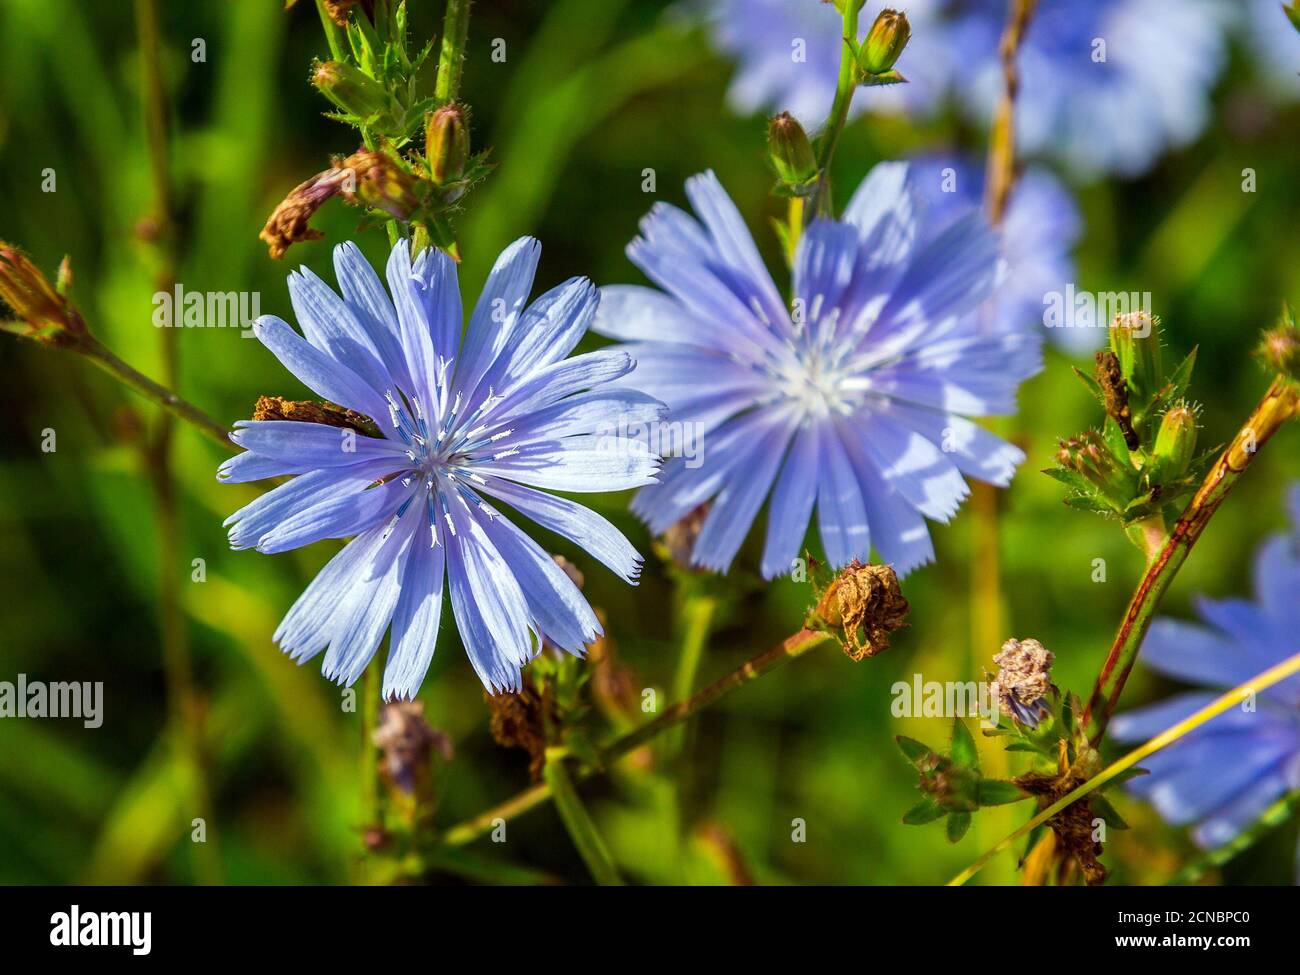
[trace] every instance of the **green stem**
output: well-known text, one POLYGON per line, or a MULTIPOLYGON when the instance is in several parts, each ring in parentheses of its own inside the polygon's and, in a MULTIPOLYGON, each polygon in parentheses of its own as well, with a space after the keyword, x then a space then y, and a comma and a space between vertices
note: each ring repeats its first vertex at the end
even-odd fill
POLYGON ((235 452, 236 446, 228 437, 229 430, 198 408, 164 386, 148 378, 121 359, 93 335, 86 334, 69 348, 85 356, 101 368, 147 399, 193 426, 210 439, 228 451, 235 452))
MULTIPOLYGON (((671 689, 671 700, 685 700, 692 692, 717 609, 717 599, 695 592, 690 592, 684 597, 682 611, 683 631, 676 671, 671 689)), ((676 727, 665 736, 664 751, 670 757, 680 751, 684 740, 684 728, 676 727)))
POLYGON ((444 29, 441 45, 434 92, 439 104, 445 104, 455 100, 458 93, 466 47, 470 14, 471 0, 447 0, 444 21, 444 29))
MULTIPOLYGON (((750 659, 738 668, 686 699, 670 707, 655 719, 625 734, 600 750, 595 763, 578 767, 577 774, 581 779, 591 776, 741 686, 757 679, 832 639, 828 632, 804 628, 792 635, 780 644, 750 659)), ((464 845, 491 830, 498 819, 507 820, 535 808, 551 798, 551 785, 543 780, 507 800, 449 829, 442 838, 447 845, 464 845)))
POLYGON ((580 855, 598 884, 604 886, 620 886, 624 884, 610 853, 588 811, 581 800, 565 765, 566 749, 547 747, 543 778, 549 786, 562 820, 580 855))
POLYGON ((333 60, 342 62, 347 59, 347 48, 343 29, 338 26, 330 17, 325 7, 323 0, 316 0, 316 5, 331 54, 333 60))
POLYGON ((1300 391, 1292 381, 1279 375, 1208 474, 1174 526, 1164 544, 1150 561, 1126 612, 1082 717, 1091 746, 1097 748, 1138 655, 1139 649, 1161 600, 1216 510, 1271 436, 1300 409, 1300 391))
POLYGON ((1300 671, 1300 652, 1220 696, 1208 705, 1146 742, 1041 811, 1023 825, 1000 841, 949 882, 948 886, 961 886, 997 855, 1074 803, 1113 780, 1145 759, 1240 703, 1252 699, 1263 691, 1300 671))
POLYGON ((854 76, 855 67, 853 54, 848 41, 857 42, 859 6, 853 2, 845 3, 843 15, 843 37, 839 72, 835 97, 826 130, 822 135, 818 149, 819 176, 817 186, 812 197, 812 205, 805 209, 805 219, 810 219, 815 215, 833 217, 833 205, 830 181, 830 165, 841 133, 847 121, 849 110, 856 87, 854 76))

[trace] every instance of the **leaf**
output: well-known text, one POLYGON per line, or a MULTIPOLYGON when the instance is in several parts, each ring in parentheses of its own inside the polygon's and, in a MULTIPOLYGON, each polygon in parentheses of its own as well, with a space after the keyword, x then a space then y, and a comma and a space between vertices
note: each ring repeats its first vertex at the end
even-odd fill
POLYGON ((932 798, 927 796, 906 812, 901 821, 907 825, 922 825, 933 821, 944 816, 947 812, 932 798))
POLYGON ((1023 741, 1010 743, 1006 748, 1007 752, 1031 752, 1037 754, 1042 754, 1042 749, 1031 743, 1023 741))
POLYGON ((1002 780, 984 779, 979 782, 977 795, 981 806, 992 806, 1006 804, 1028 798, 1028 794, 1012 782, 1002 780))
POLYGON ((977 748, 969 730, 960 718, 954 718, 953 730, 950 755, 953 761, 960 765, 978 771, 980 766, 977 748))
POLYGON ((950 842, 955 844, 961 840, 969 829, 973 818, 969 812, 957 812, 950 815, 947 822, 947 837, 950 842))
POLYGON ((1104 442, 1121 466, 1128 469, 1133 467, 1131 453, 1118 422, 1112 416, 1107 416, 1103 426, 1102 436, 1104 442))
POLYGON ((919 767, 921 763, 936 755, 929 747, 918 741, 907 736, 897 735, 894 739, 900 749, 910 762, 919 767))
POLYGON ((1100 386, 1094 378, 1081 370, 1077 367, 1071 367, 1074 373, 1084 384, 1096 398, 1100 404, 1104 405, 1105 398, 1100 386))
POLYGON ((1095 813, 1104 821, 1107 827, 1122 830, 1129 828, 1128 824, 1109 801, 1098 792, 1094 792, 1090 799, 1090 804, 1095 813))

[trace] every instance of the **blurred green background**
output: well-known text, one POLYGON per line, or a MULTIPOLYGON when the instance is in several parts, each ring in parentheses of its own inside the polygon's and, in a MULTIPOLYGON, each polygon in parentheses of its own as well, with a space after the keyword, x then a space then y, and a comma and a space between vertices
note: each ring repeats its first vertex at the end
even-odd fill
MULTIPOLYGON (((158 566, 155 511, 138 446, 152 408, 76 357, 4 336, 0 342, 0 679, 104 681, 104 724, 93 731, 74 721, 0 720, 0 882, 185 882, 211 878, 190 839, 195 791, 169 735, 158 625, 159 572, 179 577, 205 728, 214 810, 208 829, 219 879, 235 883, 341 882, 375 876, 362 862, 362 722, 312 664, 299 669, 270 642, 278 619, 334 548, 324 543, 277 558, 229 551, 221 520, 263 488, 217 484, 218 449, 188 429, 177 432, 175 465, 184 529, 177 564, 158 566), (41 452, 43 430, 57 431, 57 451, 41 452), (202 558, 207 581, 191 582, 192 560, 202 558)), ((858 664, 826 647, 727 698, 692 722, 678 766, 623 768, 582 788, 620 866, 637 882, 734 881, 738 862, 761 883, 941 883, 1016 824, 1024 806, 983 813, 964 842, 949 846, 939 825, 904 828, 899 817, 914 801, 915 775, 891 742, 901 732, 940 745, 946 722, 891 718, 894 680, 978 679, 997 646, 970 646, 970 518, 933 528, 939 560, 904 580, 912 618, 887 655, 858 664), (791 842, 792 820, 806 821, 806 842, 791 842)), ((500 247, 526 233, 544 242, 537 292, 576 273, 604 283, 640 280, 622 250, 655 198, 682 204, 685 177, 713 167, 744 212, 773 269, 783 265, 767 218, 780 214, 764 159, 764 118, 734 118, 722 100, 732 68, 651 0, 484 0, 475 6, 463 86, 476 147, 491 145, 497 166, 459 218, 464 293, 474 295, 500 247), (656 170, 657 194, 642 192, 643 169, 656 170), (494 38, 505 39, 505 62, 488 56, 494 38)), ((1248 352, 1285 297, 1300 298, 1300 143, 1294 136, 1300 113, 1268 105, 1242 80, 1219 86, 1211 129, 1139 182, 1093 184, 1077 191, 1087 230, 1077 252, 1080 288, 1150 290, 1174 355, 1201 346, 1193 393, 1204 402, 1202 443, 1225 441, 1266 385, 1248 352), (1258 192, 1240 192, 1245 167, 1257 170, 1258 192)), ((151 324, 157 258, 138 230, 152 208, 136 26, 130 3, 0 0, 0 238, 22 245, 48 273, 71 254, 74 298, 95 334, 147 375, 161 375, 161 332, 151 324), (44 170, 55 170, 56 191, 42 192, 44 170)), ((356 147, 352 130, 321 116, 326 104, 308 83, 309 62, 327 49, 310 0, 285 13, 274 0, 167 1, 160 9, 180 250, 177 277, 186 290, 259 292, 262 312, 293 319, 283 279, 300 262, 332 281, 330 247, 355 235, 359 213, 335 201, 313 220, 327 239, 295 247, 286 262, 270 261, 257 232, 287 190, 356 147), (191 61, 194 39, 205 41, 206 62, 191 61)), ((1055 352, 1025 389, 1011 430, 1031 455, 1004 502, 1002 551, 1009 636, 1037 637, 1057 654, 1057 684, 1087 690, 1142 566, 1117 526, 1063 507, 1061 486, 1041 475, 1057 441, 1094 421, 1093 403, 1055 352), (1092 582, 1093 559, 1106 559, 1106 582, 1092 582)), ((528 785, 527 755, 493 744, 482 693, 445 612, 441 643, 422 693, 429 721, 452 738, 457 752, 439 783, 438 825, 450 825, 528 785)), ((1300 430, 1283 431, 1217 516, 1169 595, 1164 612, 1187 616, 1192 594, 1247 595, 1254 547, 1283 524, 1282 491, 1300 472, 1300 430)), ((637 590, 560 541, 541 537, 585 571, 588 599, 605 613, 621 660, 665 700, 678 653, 671 581, 653 554, 637 590)), ((258 394, 304 394, 270 354, 231 328, 180 331, 180 393, 225 423, 248 416, 258 394)), ((553 809, 547 805, 511 821, 505 845, 479 839, 460 861, 415 873, 430 881, 589 879, 553 809)), ((709 681, 797 629, 811 594, 795 582, 745 586, 757 563, 751 538, 730 607, 709 642, 698 680, 709 681)), ((853 185, 875 161, 938 145, 982 151, 981 136, 945 116, 925 125, 869 117, 850 124, 836 158, 839 185, 853 185)), ((1107 860, 1118 882, 1160 883, 1191 855, 1187 837, 1125 797, 1119 807, 1136 829, 1113 837, 1107 860)), ((1227 867, 1224 882, 1288 882, 1296 834, 1294 823, 1227 867)), ((617 495, 594 500, 648 554, 651 542, 617 495)), ((1125 695, 1129 705, 1164 696, 1172 687, 1139 668, 1125 695)), ((414 38, 437 33, 441 3, 410 0, 414 38)), ((976 882, 1012 882, 1013 858, 1005 855, 976 882)), ((387 250, 380 230, 357 238, 374 262, 387 250)))

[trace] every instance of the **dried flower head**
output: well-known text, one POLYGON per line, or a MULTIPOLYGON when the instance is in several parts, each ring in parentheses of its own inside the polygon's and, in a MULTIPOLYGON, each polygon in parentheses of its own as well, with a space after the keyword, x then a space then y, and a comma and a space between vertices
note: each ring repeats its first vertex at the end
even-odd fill
POLYGON ((335 167, 319 173, 295 187, 276 207, 258 237, 267 243, 271 258, 281 259, 292 244, 322 238, 322 233, 308 226, 309 220, 322 205, 343 190, 352 176, 348 171, 335 167))
POLYGON ((892 567, 883 565, 865 565, 855 560, 839 574, 823 594, 814 612, 824 622, 843 629, 845 652, 856 661, 879 654, 889 648, 889 634, 905 626, 909 605, 901 592, 896 573, 892 567))
POLYGON ((372 736, 373 743, 383 751, 382 768, 385 775, 396 787, 409 794, 414 792, 419 782, 426 779, 429 773, 432 754, 435 748, 443 760, 450 760, 455 752, 448 736, 430 726, 424 715, 424 703, 416 699, 386 703, 381 712, 378 726, 372 736))
POLYGON ((1044 648, 1039 641, 1032 639, 1023 640, 1009 639, 993 659, 1000 669, 991 690, 1004 714, 1030 727, 1036 727, 1046 709, 1046 697, 1052 688, 1050 669, 1054 658, 1052 653, 1044 648))
MULTIPOLYGON (((0 240, 0 301, 13 310, 18 320, 4 323, 5 330, 52 345, 67 345, 87 332, 86 327, 75 307, 47 281, 42 272, 17 248, 0 240)), ((70 279, 71 274, 66 258, 60 268, 60 279, 70 279)))

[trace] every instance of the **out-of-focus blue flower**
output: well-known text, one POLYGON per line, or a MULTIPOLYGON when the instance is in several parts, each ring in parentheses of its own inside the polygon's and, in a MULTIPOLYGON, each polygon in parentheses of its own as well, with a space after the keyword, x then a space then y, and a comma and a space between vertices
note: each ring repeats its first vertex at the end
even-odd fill
MULTIPOLYGON (((1021 84, 1016 109, 1017 143, 1026 154, 1058 159, 1080 177, 1091 178, 1109 173, 1133 176, 1148 170, 1165 150, 1187 144, 1201 132, 1209 115, 1209 92, 1224 63, 1225 10, 1220 0, 1055 0, 1039 4, 1019 53, 1021 84)), ((996 49, 1006 20, 1007 0, 974 0, 960 6, 948 26, 948 42, 966 67, 956 92, 978 118, 991 119, 1003 85, 996 49)))
POLYGON ((253 326, 259 338, 314 394, 372 418, 383 436, 374 438, 324 424, 277 420, 241 422, 231 438, 246 450, 222 464, 218 476, 227 483, 294 476, 227 519, 232 546, 276 554, 327 538, 353 538, 321 571, 286 615, 274 638, 299 663, 324 651, 323 672, 340 683, 353 683, 372 658, 391 622, 390 650, 382 686, 385 698, 413 697, 434 655, 445 581, 463 644, 479 677, 490 690, 519 688, 521 668, 545 640, 577 655, 602 629, 580 591, 555 561, 488 501, 503 501, 542 526, 573 540, 629 582, 638 577, 640 558, 620 532, 588 508, 546 493, 547 489, 581 492, 620 490, 652 483, 659 461, 621 433, 658 419, 663 404, 613 381, 632 371, 633 361, 623 350, 608 350, 567 358, 592 321, 599 297, 589 280, 574 277, 528 304, 541 245, 525 237, 503 251, 485 285, 462 340, 462 307, 454 263, 439 250, 425 249, 412 265, 406 241, 394 246, 386 269, 391 298, 354 244, 341 244, 333 255, 342 298, 305 267, 289 277, 289 290, 303 336, 275 316, 263 316, 253 326))
MULTIPOLYGON (((1073 352, 1092 350, 1106 340, 1104 328, 1046 328, 1044 324, 1045 297, 1052 293, 1063 294, 1068 283, 1074 280, 1074 265, 1071 253, 1083 226, 1075 201, 1062 184, 1044 167, 1029 167, 1017 181, 1007 205, 1001 230, 1002 250, 1008 273, 978 313, 983 324, 994 329, 1043 329, 1052 341, 1073 352)), ((983 207, 984 166, 953 157, 929 155, 912 161, 913 182, 927 208, 925 224, 935 234, 966 214, 983 207)))
MULTIPOLYGON (((832 4, 818 0, 705 0, 695 5, 704 9, 716 46, 739 66, 728 95, 732 107, 742 113, 788 111, 810 128, 823 123, 829 114, 836 90, 843 39, 842 16, 832 4)), ((948 52, 929 23, 941 0, 909 0, 888 5, 908 15, 912 30, 911 39, 895 67, 909 83, 858 90, 851 111, 925 113, 939 100, 947 84, 948 52)), ((870 30, 877 9, 866 6, 860 16, 858 41, 870 30)))
POLYGON ((872 547, 901 574, 934 558, 925 518, 947 522, 968 492, 963 474, 1005 486, 1024 454, 973 423, 967 416, 1013 412, 1017 384, 1040 367, 1040 341, 1030 330, 984 332, 971 312, 993 291, 999 274, 998 237, 976 211, 929 234, 907 163, 875 166, 852 198, 841 221, 815 221, 804 231, 795 256, 793 300, 788 306, 765 268, 740 214, 711 172, 691 178, 685 188, 698 220, 672 206, 658 203, 642 221, 641 235, 628 246, 629 257, 661 290, 635 286, 605 286, 594 329, 629 343, 621 347, 637 359, 640 387, 668 404, 682 439, 702 437, 702 453, 668 460, 659 484, 638 493, 632 508, 658 533, 709 500, 713 502, 693 548, 692 562, 722 572, 730 566, 764 501, 771 496, 762 572, 770 578, 788 570, 801 548, 815 502, 825 557, 835 568, 869 556, 872 547))
MULTIPOLYGON (((1131 791, 1151 801, 1166 820, 1176 825, 1196 824, 1192 836, 1204 848, 1219 847, 1253 824, 1267 807, 1287 792, 1300 788, 1300 677, 1292 677, 1260 693, 1255 710, 1231 709, 1142 762, 1151 774, 1131 781, 1131 791)), ((1156 619, 1143 645, 1141 659, 1158 672, 1181 681, 1223 689, 1236 686, 1300 651, 1300 483, 1290 489, 1289 506, 1294 531, 1270 538, 1257 554, 1254 569, 1255 601, 1200 599, 1196 607, 1205 625, 1156 619)), ((1170 699, 1114 718, 1111 731, 1119 740, 1143 741, 1184 719, 1217 697, 1222 691, 1186 692, 1170 699)))
POLYGON ((1246 0, 1240 15, 1245 40, 1254 63, 1255 72, 1259 75, 1275 97, 1287 100, 1300 99, 1300 34, 1293 26, 1282 8, 1282 0, 1246 0))

